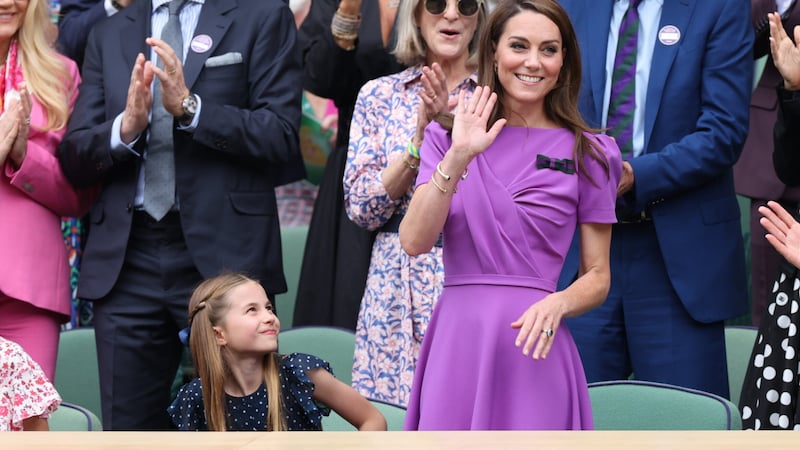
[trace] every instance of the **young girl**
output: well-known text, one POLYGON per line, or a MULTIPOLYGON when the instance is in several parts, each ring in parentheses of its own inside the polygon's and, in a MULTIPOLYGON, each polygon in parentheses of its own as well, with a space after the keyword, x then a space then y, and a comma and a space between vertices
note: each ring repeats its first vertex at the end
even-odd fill
POLYGON ((224 274, 205 281, 196 288, 189 303, 190 347, 199 378, 182 387, 168 411, 178 430, 248 431, 321 430, 322 415, 329 415, 330 407, 359 430, 386 430, 386 421, 374 406, 350 387, 333 377, 328 363, 314 356, 296 353, 285 355, 277 354, 280 323, 264 290, 259 283, 241 274, 224 274))
POLYGON ((45 431, 49 429, 47 421, 50 414, 55 411, 61 402, 61 398, 38 364, 16 343, 0 337, 0 431, 45 431))

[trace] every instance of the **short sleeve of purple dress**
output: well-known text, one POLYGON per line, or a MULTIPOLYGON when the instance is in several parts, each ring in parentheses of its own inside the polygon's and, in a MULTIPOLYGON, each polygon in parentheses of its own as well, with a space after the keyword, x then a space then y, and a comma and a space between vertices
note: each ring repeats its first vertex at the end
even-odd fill
MULTIPOLYGON (((548 359, 536 361, 524 355, 514 344, 517 332, 509 326, 532 304, 553 292, 576 226, 581 223, 615 223, 616 188, 621 174, 621 158, 616 144, 606 136, 587 135, 602 149, 609 166, 609 172, 597 161, 588 157, 583 160, 592 180, 582 175, 573 156, 574 137, 568 130, 506 127, 486 151, 470 162, 468 177, 457 185, 443 233, 445 288, 434 312, 421 351, 407 413, 406 428, 414 430, 471 429, 565 430, 593 428, 592 415, 584 373, 575 344, 565 324, 561 323, 548 359)), ((436 123, 427 127, 417 184, 427 183, 450 144, 449 134, 436 123)))

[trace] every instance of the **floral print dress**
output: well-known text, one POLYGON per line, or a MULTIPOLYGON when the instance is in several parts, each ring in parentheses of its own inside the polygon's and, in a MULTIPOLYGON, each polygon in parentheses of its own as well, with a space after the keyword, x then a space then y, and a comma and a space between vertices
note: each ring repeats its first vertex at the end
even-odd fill
POLYGON ((30 358, 18 344, 0 337, 0 431, 23 431, 23 420, 33 417, 40 416, 46 419, 61 404, 61 398, 37 363, 30 358))
MULTIPOLYGON (((373 80, 363 86, 356 102, 350 133, 347 163, 344 174, 345 209, 351 220, 365 229, 379 230, 373 245, 367 281, 358 316, 352 382, 354 388, 366 397, 403 406, 407 404, 419 351, 433 308, 441 293, 444 277, 441 246, 436 246, 428 253, 412 257, 402 250, 397 231, 383 228, 391 220, 396 222, 406 211, 414 190, 414 182, 404 196, 396 200, 390 199, 382 182, 383 170, 396 159, 404 157, 408 144, 416 129, 422 66, 414 66, 398 73, 373 80)), ((477 80, 474 73, 448 94, 453 105, 461 89, 473 92, 477 80)))

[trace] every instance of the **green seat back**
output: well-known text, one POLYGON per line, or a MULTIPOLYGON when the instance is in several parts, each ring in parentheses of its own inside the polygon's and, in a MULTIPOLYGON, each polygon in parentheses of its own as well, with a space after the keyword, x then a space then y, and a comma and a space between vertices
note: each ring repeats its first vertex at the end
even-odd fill
POLYGON ((102 431, 100 419, 93 413, 84 407, 66 402, 62 402, 56 411, 52 413, 48 422, 49 429, 52 431, 102 431))
POLYGON ((745 375, 748 367, 758 331, 755 327, 739 326, 727 326, 725 329, 725 339, 730 399, 733 404, 738 405, 745 375))
POLYGON ((351 384, 351 378, 355 341, 355 335, 352 331, 343 328, 321 326, 295 327, 279 333, 279 353, 288 354, 296 352, 310 354, 329 362, 336 378, 349 385, 351 384))
POLYGON ((710 393, 671 385, 643 381, 621 380, 619 381, 601 382, 589 384, 589 393, 591 400, 595 429, 604 430, 742 430, 741 417, 736 406, 726 399, 710 393))
POLYGON ((278 318, 281 320, 281 329, 287 329, 293 327, 293 318, 300 274, 305 247, 308 226, 293 226, 291 227, 281 227, 281 238, 283 265, 288 291, 283 294, 278 294, 275 301, 278 318))
POLYGON ((63 401, 81 406, 100 418, 102 414, 101 407, 98 366, 95 339, 95 333, 93 328, 80 328, 61 332, 58 351, 54 384, 63 401))

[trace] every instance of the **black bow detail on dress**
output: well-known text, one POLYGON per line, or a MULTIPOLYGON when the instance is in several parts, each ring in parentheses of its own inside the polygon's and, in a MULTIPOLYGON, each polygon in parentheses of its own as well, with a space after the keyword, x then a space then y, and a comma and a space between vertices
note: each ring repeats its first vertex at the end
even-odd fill
POLYGON ((546 155, 538 154, 536 160, 536 165, 537 169, 541 169, 548 168, 552 170, 557 170, 569 174, 575 174, 575 165, 573 160, 569 159, 552 159, 546 155))

